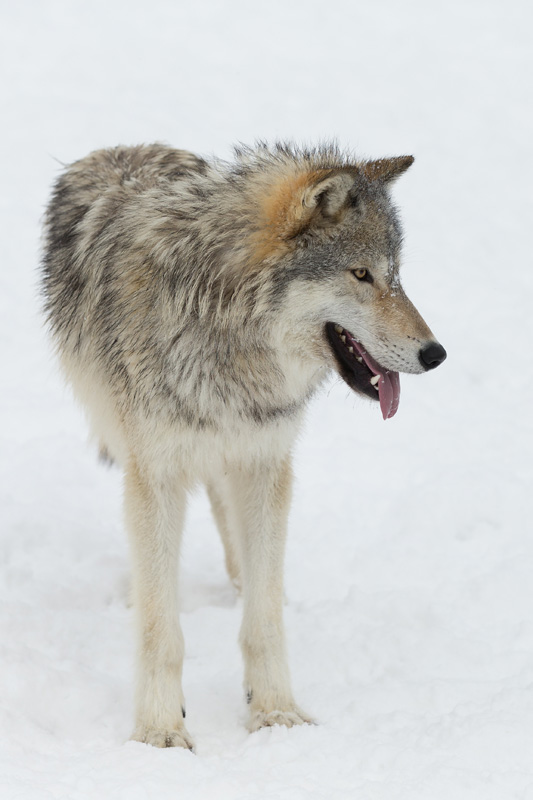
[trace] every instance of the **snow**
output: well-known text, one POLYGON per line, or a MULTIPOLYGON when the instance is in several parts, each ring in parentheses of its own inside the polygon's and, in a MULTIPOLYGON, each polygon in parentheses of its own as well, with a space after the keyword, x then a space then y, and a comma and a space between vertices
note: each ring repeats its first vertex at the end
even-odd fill
POLYGON ((374 2, 218 2, 32 0, 1 8, 2 103, 0 344, 2 351, 0 525, 0 796, 9 800, 144 800, 148 798, 435 800, 533 799, 533 544, 531 540, 532 424, 530 224, 531 220, 531 5, 524 1, 374 2), (280 137, 305 142, 334 137, 365 157, 414 153, 417 162, 394 188, 406 230, 403 276, 406 289, 450 354, 446 365, 425 376, 403 376, 400 410, 385 424, 376 406, 356 398, 337 380, 313 403, 296 454, 297 474, 286 566, 286 621, 295 697, 320 725, 246 733, 238 636, 241 609, 224 572, 221 548, 202 493, 191 503, 182 562, 182 617, 187 651, 184 674, 188 724, 198 753, 155 749, 127 740, 132 728, 133 628, 128 598, 128 557, 120 510, 121 477, 98 464, 82 416, 63 384, 42 329, 36 289, 40 218, 59 165, 104 145, 160 140, 204 154, 228 155, 233 142, 280 137))

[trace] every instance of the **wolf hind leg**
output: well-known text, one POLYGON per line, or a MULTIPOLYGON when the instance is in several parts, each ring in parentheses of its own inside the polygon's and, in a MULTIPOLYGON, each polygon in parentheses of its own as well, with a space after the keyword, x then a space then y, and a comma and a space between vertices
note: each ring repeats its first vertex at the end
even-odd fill
POLYGON ((289 457, 281 461, 248 465, 241 469, 235 468, 230 472, 233 513, 240 542, 243 595, 243 618, 240 635, 240 642, 244 660, 245 672, 244 684, 250 711, 248 727, 252 731, 277 724, 291 726, 314 722, 294 701, 290 680, 283 622, 283 567, 287 522, 293 474, 289 457))
POLYGON ((228 497, 228 488, 221 479, 216 485, 212 480, 206 487, 211 506, 212 513, 224 547, 226 568, 231 581, 239 592, 242 590, 241 559, 239 543, 235 529, 235 521, 230 519, 230 512, 231 502, 228 497))
POLYGON ((133 595, 138 627, 139 646, 137 672, 136 724, 132 739, 160 747, 179 746, 193 750, 193 742, 184 725, 185 706, 181 682, 184 651, 183 637, 179 621, 177 583, 179 551, 186 501, 186 490, 175 475, 153 476, 130 459, 125 472, 125 517, 131 544, 133 595))

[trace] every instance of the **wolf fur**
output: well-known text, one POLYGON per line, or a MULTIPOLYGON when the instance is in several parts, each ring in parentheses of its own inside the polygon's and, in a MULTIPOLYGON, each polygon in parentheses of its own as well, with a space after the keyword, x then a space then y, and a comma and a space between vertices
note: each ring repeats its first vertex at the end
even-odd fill
POLYGON ((361 163, 330 145, 306 151, 287 145, 237 149, 233 164, 207 160, 158 144, 97 151, 70 166, 57 182, 47 211, 43 285, 48 320, 64 371, 86 412, 102 453, 121 463, 125 473, 125 516, 131 544, 134 595, 139 635, 136 723, 132 738, 158 746, 194 746, 184 724, 185 708, 181 679, 184 650, 177 605, 178 558, 187 494, 198 482, 206 485, 232 580, 242 588, 244 609, 240 636, 251 730, 279 723, 290 726, 312 720, 294 701, 289 678, 282 617, 284 543, 291 490, 291 451, 308 402, 333 368, 357 391, 373 396, 377 389, 355 373, 363 369, 336 352, 343 342, 332 343, 332 323, 349 333, 384 371, 422 372, 443 359, 442 349, 401 288, 399 274, 401 228, 389 195, 389 185, 413 163, 410 156, 361 163), (423 355, 429 351, 436 355, 431 364, 423 355))

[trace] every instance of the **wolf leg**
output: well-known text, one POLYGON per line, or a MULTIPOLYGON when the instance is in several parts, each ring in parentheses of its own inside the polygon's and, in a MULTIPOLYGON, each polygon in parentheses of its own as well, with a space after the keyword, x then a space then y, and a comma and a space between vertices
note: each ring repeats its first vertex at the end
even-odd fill
POLYGON ((125 477, 125 514, 130 537, 133 568, 133 593, 138 625, 139 643, 136 714, 136 725, 132 738, 159 747, 179 746, 192 749, 193 743, 184 725, 185 708, 181 682, 184 648, 177 607, 177 582, 179 549, 186 502, 186 492, 175 476, 156 479, 139 468, 135 462, 129 462, 125 477))
POLYGON ((223 499, 227 494, 222 485, 211 482, 206 487, 213 515, 224 547, 226 568, 229 576, 232 582, 240 592, 242 585, 240 559, 240 555, 238 549, 238 542, 235 538, 234 524, 228 518, 229 510, 223 499))
POLYGON ((240 638, 245 667, 245 687, 250 708, 249 728, 253 731, 265 726, 281 724, 289 727, 312 721, 295 703, 291 689, 283 624, 283 563, 292 478, 290 459, 281 462, 248 466, 232 472, 232 492, 237 523, 241 539, 244 612, 240 638))

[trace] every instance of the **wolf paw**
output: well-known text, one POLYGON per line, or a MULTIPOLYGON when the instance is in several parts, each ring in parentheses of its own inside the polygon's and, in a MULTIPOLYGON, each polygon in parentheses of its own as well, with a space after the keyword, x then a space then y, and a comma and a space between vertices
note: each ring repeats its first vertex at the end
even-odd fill
POLYGON ((281 710, 275 709, 268 712, 261 710, 252 711, 250 721, 248 727, 252 733, 264 727, 271 727, 275 725, 282 725, 290 728, 297 725, 308 724, 314 725, 316 722, 296 706, 289 710, 281 710))
POLYGON ((181 747, 195 752, 194 742, 184 727, 172 730, 163 730, 145 727, 147 728, 139 728, 135 730, 131 738, 132 740, 148 744, 158 748, 177 747, 181 747))

